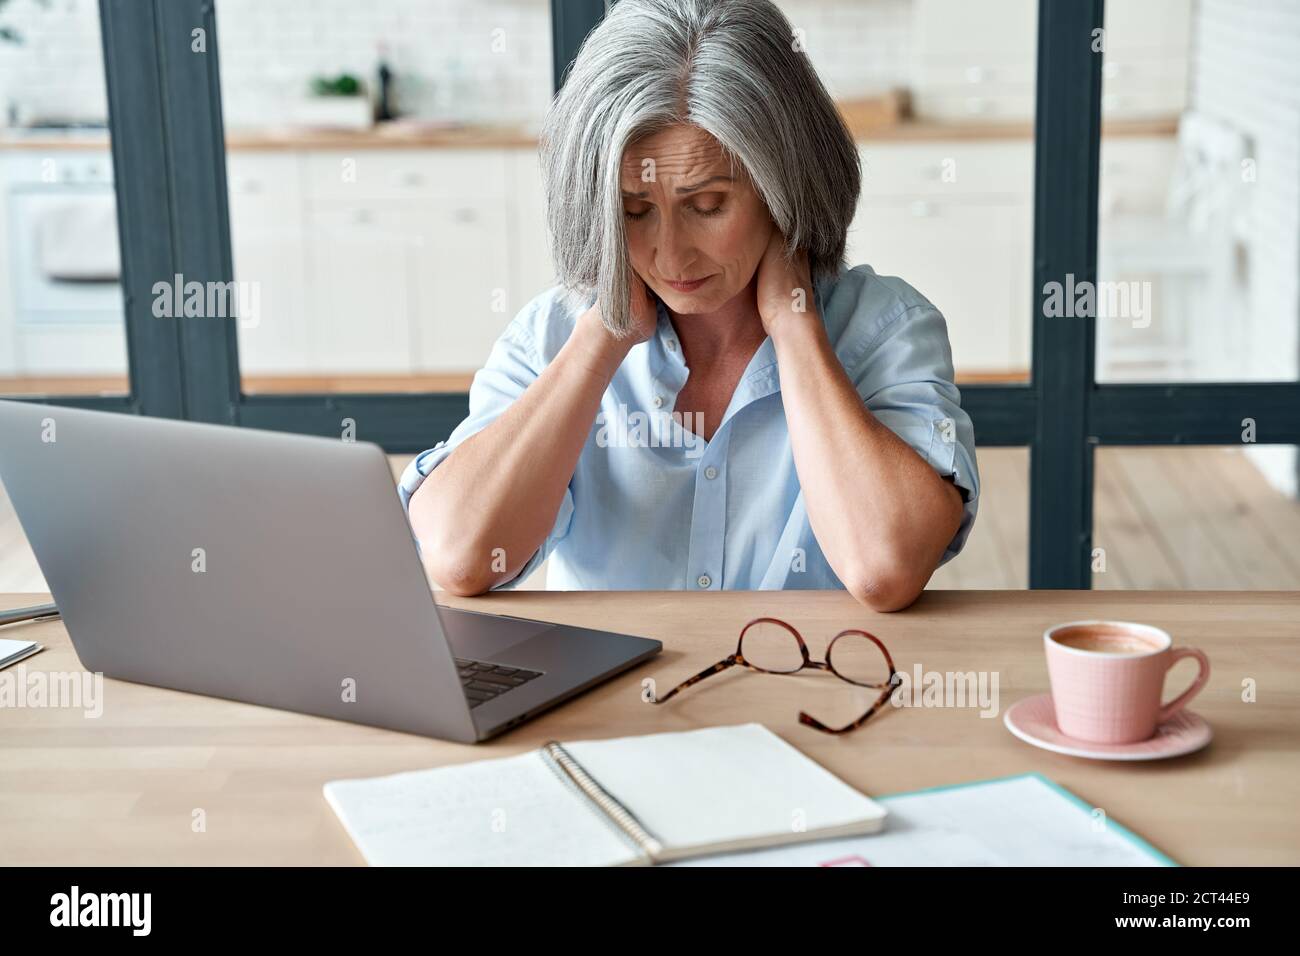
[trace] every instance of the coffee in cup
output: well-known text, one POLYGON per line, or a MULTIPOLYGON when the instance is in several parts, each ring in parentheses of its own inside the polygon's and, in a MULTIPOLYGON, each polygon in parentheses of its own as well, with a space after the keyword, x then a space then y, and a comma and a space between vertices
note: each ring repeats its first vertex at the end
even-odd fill
POLYGON ((1060 731, 1071 738, 1095 743, 1118 744, 1133 743, 1152 738, 1158 726, 1178 712, 1204 687, 1210 673, 1207 655, 1195 648, 1173 647, 1169 633, 1149 625, 1112 621, 1079 621, 1056 626, 1045 631, 1044 638, 1053 702, 1060 731), (1186 656, 1196 658, 1201 668, 1190 687, 1169 704, 1161 704, 1165 676, 1172 665, 1186 656))

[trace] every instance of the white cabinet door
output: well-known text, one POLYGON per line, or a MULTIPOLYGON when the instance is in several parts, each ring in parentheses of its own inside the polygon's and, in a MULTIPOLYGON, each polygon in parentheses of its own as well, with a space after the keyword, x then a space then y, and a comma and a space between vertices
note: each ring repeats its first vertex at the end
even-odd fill
POLYGON ((408 373, 412 370, 411 317, 420 252, 418 237, 410 232, 409 217, 384 203, 322 202, 314 204, 309 217, 307 335, 313 343, 314 367, 325 374, 369 373, 408 373))
POLYGON ((263 153, 238 151, 228 154, 229 205, 234 278, 256 295, 256 315, 242 316, 237 324, 241 373, 301 374, 313 369, 312 343, 305 327, 306 287, 306 254, 300 189, 301 163, 297 153, 263 153))
POLYGON ((849 237, 849 265, 868 263, 881 275, 897 275, 939 307, 946 317, 958 374, 1026 374, 1030 361, 1033 150, 1030 140, 990 141, 963 140, 916 143, 873 143, 863 148, 864 192, 849 237))
POLYGON ((511 319, 533 293, 522 290, 514 278, 507 242, 507 218, 504 203, 477 197, 457 202, 437 201, 423 205, 422 228, 425 239, 418 274, 418 293, 414 359, 417 370, 433 372, 471 372, 483 367, 492 346, 511 319))
POLYGON ((508 180, 507 150, 417 150, 359 152, 355 157, 328 151, 309 155, 306 160, 310 234, 308 242, 313 305, 308 315, 309 334, 316 344, 316 365, 321 372, 473 372, 482 366, 494 341, 532 292, 522 292, 512 262, 507 194, 508 180))

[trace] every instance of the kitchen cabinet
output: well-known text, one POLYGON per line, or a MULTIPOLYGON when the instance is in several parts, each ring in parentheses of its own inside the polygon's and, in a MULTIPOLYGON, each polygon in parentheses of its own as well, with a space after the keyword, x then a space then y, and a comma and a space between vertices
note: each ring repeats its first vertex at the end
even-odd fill
POLYGON ((301 157, 294 153, 283 154, 229 153, 227 171, 234 274, 236 279, 257 284, 257 315, 242 316, 237 326, 240 367, 246 373, 271 373, 312 366, 314 343, 305 325, 307 279, 304 246, 303 196, 300 186, 301 157))
POLYGON ((308 367, 319 372, 408 373, 415 370, 412 346, 417 274, 423 263, 414 213, 377 204, 325 202, 314 205, 309 215, 306 251, 309 280, 306 321, 310 349, 308 367))
POLYGON ((991 142, 946 141, 921 144, 892 142, 869 145, 861 151, 864 173, 863 193, 848 241, 849 264, 869 263, 879 275, 898 275, 931 301, 946 316, 956 369, 963 374, 1024 375, 1030 366, 1032 291, 1032 217, 1033 147, 1029 139, 991 142))
POLYGON ((477 197, 456 202, 430 202, 421 219, 427 232, 422 249, 424 261, 418 277, 419 322, 413 357, 422 371, 447 372, 474 370, 481 367, 497 338, 521 307, 541 289, 531 289, 512 273, 505 208, 477 197))
POLYGON ((865 204, 855 229, 852 260, 869 262, 880 275, 898 275, 918 290, 942 312, 946 320, 956 368, 964 373, 1017 374, 1029 369, 1029 353, 1032 279, 1030 271, 1031 216, 1024 204, 955 202, 918 199, 865 204))
MULTIPOLYGON (((254 376, 403 375, 471 372, 481 367, 500 332, 529 300, 555 283, 547 236, 540 170, 534 147, 337 149, 279 147, 231 149, 227 161, 235 279, 258 284, 258 322, 237 322, 241 370, 254 376)), ((850 265, 869 263, 882 275, 898 275, 937 305, 947 319, 957 372, 964 376, 1026 375, 1031 349, 1033 142, 1027 137, 979 138, 966 127, 964 135, 941 139, 884 138, 862 144, 863 189, 846 250, 850 265)), ((1159 215, 1177 148, 1171 136, 1105 136, 1101 156, 1101 231, 1104 245, 1109 223, 1159 215)), ((89 372, 125 362, 120 317, 96 329, 20 326, 0 307, 0 352, 13 342, 11 374, 89 372)))
POLYGON ((497 337, 524 302, 540 291, 517 271, 511 239, 527 228, 509 196, 514 150, 403 150, 232 152, 229 165, 232 236, 237 279, 259 283, 263 315, 255 328, 240 327, 240 367, 245 373, 314 374, 347 373, 399 374, 472 370, 480 366, 497 337))

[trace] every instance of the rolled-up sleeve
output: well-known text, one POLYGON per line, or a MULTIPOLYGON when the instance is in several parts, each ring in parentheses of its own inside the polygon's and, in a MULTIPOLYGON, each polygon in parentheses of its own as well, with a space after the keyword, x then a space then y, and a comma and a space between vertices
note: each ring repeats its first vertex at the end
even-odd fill
MULTIPOLYGON (((462 443, 495 421, 539 375, 543 366, 534 338, 524 323, 530 310, 526 309, 503 333, 495 343, 485 366, 475 374, 469 392, 469 413, 447 439, 420 453, 409 463, 400 476, 397 489, 403 507, 409 511, 411 498, 431 472, 439 465, 462 443)), ((538 568, 568 531, 574 508, 572 487, 566 490, 553 527, 544 542, 519 571, 509 580, 496 585, 494 589, 512 589, 538 568)))
POLYGON ((939 563, 945 563, 961 551, 973 526, 978 507, 979 485, 972 421, 960 404, 960 394, 953 381, 954 373, 945 320, 935 307, 927 303, 903 308, 878 329, 856 368, 848 371, 871 413, 910 446, 943 477, 951 477, 965 499, 961 523, 939 563))

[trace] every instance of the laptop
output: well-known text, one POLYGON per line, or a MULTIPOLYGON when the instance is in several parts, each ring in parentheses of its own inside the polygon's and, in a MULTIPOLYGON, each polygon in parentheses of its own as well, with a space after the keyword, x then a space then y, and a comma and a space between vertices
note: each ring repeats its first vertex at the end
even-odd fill
POLYGON ((383 452, 375 444, 0 400, 0 475, 85 669, 110 677, 467 743, 486 740, 657 654, 663 645, 657 640, 541 621, 437 606, 383 452))

